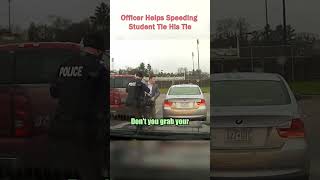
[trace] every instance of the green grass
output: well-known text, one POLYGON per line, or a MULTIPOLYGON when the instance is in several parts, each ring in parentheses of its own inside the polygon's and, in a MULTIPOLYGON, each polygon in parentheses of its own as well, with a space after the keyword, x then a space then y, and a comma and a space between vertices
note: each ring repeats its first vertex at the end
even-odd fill
POLYGON ((210 93, 210 87, 209 86, 207 87, 201 87, 201 89, 203 92, 204 93, 210 93))
POLYGON ((163 94, 167 93, 168 89, 169 88, 160 88, 160 93, 163 94))
POLYGON ((292 90, 296 93, 302 94, 305 95, 320 95, 320 81, 303 81, 299 82, 293 82, 289 83, 290 86, 292 90))
MULTIPOLYGON (((208 87, 201 87, 201 89, 203 92, 204 93, 210 93, 210 87, 206 86, 208 87)), ((160 93, 163 94, 167 93, 167 92, 169 88, 160 88, 160 93)))

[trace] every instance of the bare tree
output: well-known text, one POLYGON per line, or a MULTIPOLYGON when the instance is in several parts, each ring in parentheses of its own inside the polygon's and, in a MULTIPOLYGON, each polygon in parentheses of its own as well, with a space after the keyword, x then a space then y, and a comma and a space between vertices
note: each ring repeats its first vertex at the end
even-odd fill
POLYGON ((222 19, 217 21, 216 32, 219 35, 217 36, 221 36, 225 38, 229 38, 239 34, 241 35, 246 33, 249 31, 250 25, 245 18, 241 17, 237 18, 228 18, 222 19))

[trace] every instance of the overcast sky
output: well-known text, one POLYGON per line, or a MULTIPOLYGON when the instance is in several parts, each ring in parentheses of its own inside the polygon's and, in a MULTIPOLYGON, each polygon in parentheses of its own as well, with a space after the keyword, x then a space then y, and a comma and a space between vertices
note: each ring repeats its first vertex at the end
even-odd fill
MULTIPOLYGON (((241 16, 246 18, 250 24, 254 26, 251 28, 262 28, 265 24, 265 0, 212 0, 211 2, 212 20, 214 23, 210 24, 213 31, 214 29, 216 20, 221 19, 227 17, 232 17, 241 16)), ((295 27, 297 32, 310 32, 320 34, 320 24, 319 20, 320 14, 320 0, 286 0, 287 20, 287 24, 291 24, 295 27)), ((282 0, 268 0, 269 10, 269 23, 273 26, 277 25, 283 22, 282 19, 282 0)))
MULTIPOLYGON (((197 57, 195 39, 200 37, 200 64, 202 69, 209 69, 209 63, 208 59, 209 53, 208 49, 209 45, 206 38, 209 25, 214 32, 216 20, 228 17, 245 17, 251 25, 251 30, 262 28, 265 24, 265 13, 264 0, 211 0, 210 4, 211 10, 211 18, 209 18, 209 0, 145 0, 145 3, 140 0, 114 0, 114 10, 111 6, 111 11, 116 10, 120 13, 126 12, 128 14, 142 12, 148 12, 148 14, 193 14, 198 13, 199 17, 199 22, 193 25, 193 31, 167 34, 158 32, 157 35, 150 33, 143 33, 133 34, 121 31, 128 24, 122 24, 116 31, 117 35, 113 36, 123 40, 113 43, 112 47, 115 53, 115 67, 134 66, 141 60, 152 65, 158 69, 165 69, 175 72, 177 67, 171 66, 174 65, 178 66, 183 65, 189 69, 192 69, 191 51, 195 52, 195 61, 197 57), (152 38, 154 42, 147 42, 143 40, 152 38), (131 52, 131 55, 125 56, 126 52, 131 52), (207 21, 211 19, 211 26, 207 21), (158 43, 166 45, 160 47, 158 43), (138 40, 133 44, 133 39, 138 40), (172 51, 179 48, 179 51, 172 51), (130 48, 126 44, 131 44, 130 48), (161 60, 160 57, 166 57, 161 60)), ((48 23, 48 15, 56 15, 76 21, 79 21, 92 15, 96 6, 101 2, 106 2, 109 0, 22 0, 12 0, 13 22, 16 25, 25 28, 33 21, 37 23, 48 23)), ((297 32, 310 32, 320 34, 320 24, 318 20, 320 16, 320 0, 286 0, 287 4, 287 23, 295 27, 297 32)), ((272 26, 282 23, 282 0, 268 0, 269 8, 269 21, 272 26)), ((0 0, 0 26, 7 27, 8 21, 8 4, 7 0, 0 0)), ((116 18, 121 23, 119 17, 116 18)))
MULTIPOLYGON (((43 22, 47 22, 47 16, 53 14, 62 16, 73 20, 78 21, 91 15, 95 7, 98 3, 107 0, 29 0, 12 0, 14 24, 25 27, 29 25, 30 21, 43 22)), ((215 22, 217 20, 225 17, 242 16, 247 18, 250 23, 259 27, 263 26, 265 22, 265 17, 264 0, 211 0, 210 6, 211 4, 212 15, 211 19, 215 22)), ((287 0, 287 18, 288 24, 293 24, 298 31, 306 31, 320 34, 320 24, 317 19, 320 15, 320 0, 287 0)), ((269 11, 270 23, 273 25, 278 24, 282 22, 282 17, 281 0, 268 0, 269 4, 269 11)), ((8 4, 7 0, 0 0, 0 26, 7 26, 8 22, 8 4)), ((215 23, 211 23, 211 28, 214 29, 215 23)), ((196 2, 201 2, 201 0, 197 0, 196 2)))
MULTIPOLYGON (((199 1, 191 0, 172 0, 168 1, 150 0, 111 0, 111 18, 110 22, 111 26, 111 58, 114 58, 114 69, 130 67, 134 68, 139 66, 140 62, 149 63, 155 69, 166 72, 177 72, 178 68, 185 67, 189 70, 193 69, 192 52, 194 52, 195 70, 198 65, 197 60, 197 38, 199 38, 200 64, 200 69, 206 72, 210 72, 210 0, 203 0, 199 1), (157 24, 157 22, 144 21, 121 21, 121 15, 130 15, 145 16, 146 14, 162 16, 172 15, 175 16, 183 16, 188 15, 193 16, 198 15, 198 22, 189 21, 185 23, 192 25, 192 29, 187 31, 183 30, 166 30, 162 31, 156 30, 138 30, 134 31, 128 29, 128 25, 132 23, 139 24, 157 24)), ((178 21, 173 23, 181 25, 182 21, 178 21)), ((166 21, 160 21, 164 24, 171 24, 166 21)))
MULTIPOLYGON (((57 15, 66 18, 70 19, 77 22, 92 15, 94 12, 96 6, 101 2, 107 2, 107 0, 12 0, 12 14, 13 18, 12 20, 14 24, 24 28, 28 27, 31 21, 39 23, 48 23, 48 15, 57 15)), ((8 27, 8 0, 0 0, 0 26, 4 27, 8 27)))

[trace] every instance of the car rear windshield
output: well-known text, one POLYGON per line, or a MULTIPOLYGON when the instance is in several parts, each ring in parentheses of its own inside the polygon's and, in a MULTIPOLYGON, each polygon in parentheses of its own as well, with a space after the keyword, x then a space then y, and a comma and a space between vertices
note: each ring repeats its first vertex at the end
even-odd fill
POLYGON ((126 88, 131 79, 127 77, 111 77, 110 80, 110 88, 126 88))
POLYGON ((16 59, 16 82, 19 83, 26 84, 31 83, 29 84, 40 83, 48 83, 54 79, 58 69, 60 65, 71 59, 80 57, 80 53, 76 51, 73 51, 65 49, 32 49, 28 50, 22 50, 17 52, 16 59))
POLYGON ((291 103, 290 97, 288 91, 286 87, 282 81, 272 81, 244 80, 239 81, 219 81, 213 82, 213 98, 212 102, 214 106, 255 106, 276 105, 285 105, 291 103))
POLYGON ((168 95, 200 95, 201 93, 200 88, 198 87, 173 87, 171 88, 170 89, 168 95))
POLYGON ((13 79, 14 72, 13 67, 14 69, 14 60, 13 55, 6 51, 0 51, 0 84, 2 84, 11 83, 13 79))

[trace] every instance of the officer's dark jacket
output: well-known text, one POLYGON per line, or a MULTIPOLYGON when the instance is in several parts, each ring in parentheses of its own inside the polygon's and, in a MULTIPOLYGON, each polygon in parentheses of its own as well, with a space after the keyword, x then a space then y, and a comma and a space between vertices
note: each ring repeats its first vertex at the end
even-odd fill
POLYGON ((139 107, 144 106, 145 102, 145 93, 149 93, 150 91, 150 90, 145 83, 143 83, 140 79, 136 79, 128 83, 126 90, 128 94, 126 101, 126 105, 129 106, 139 107))
POLYGON ((94 113, 100 110, 107 110, 107 95, 108 91, 107 87, 108 83, 108 75, 107 68, 101 62, 91 55, 85 54, 87 55, 79 55, 78 59, 76 58, 72 59, 65 63, 60 66, 56 75, 55 81, 51 84, 50 91, 52 97, 59 99, 59 109, 66 113, 76 114, 80 113, 81 114, 94 113))
MULTIPOLYGON (((50 88, 51 96, 58 99, 58 107, 55 120, 53 121, 71 132, 70 128, 76 128, 76 126, 82 124, 82 128, 84 131, 87 126, 87 130, 92 132, 97 130, 97 129, 102 123, 109 123, 105 118, 103 122, 96 121, 98 115, 105 115, 108 111, 108 87, 109 83, 108 80, 109 74, 106 66, 95 57, 91 55, 79 55, 79 57, 72 59, 61 65, 57 72, 56 77, 50 88), (70 123, 74 127, 69 127, 70 123)), ((51 132, 60 133, 56 131, 62 131, 51 127, 51 132)), ((104 125, 108 129, 107 124, 104 125)))

